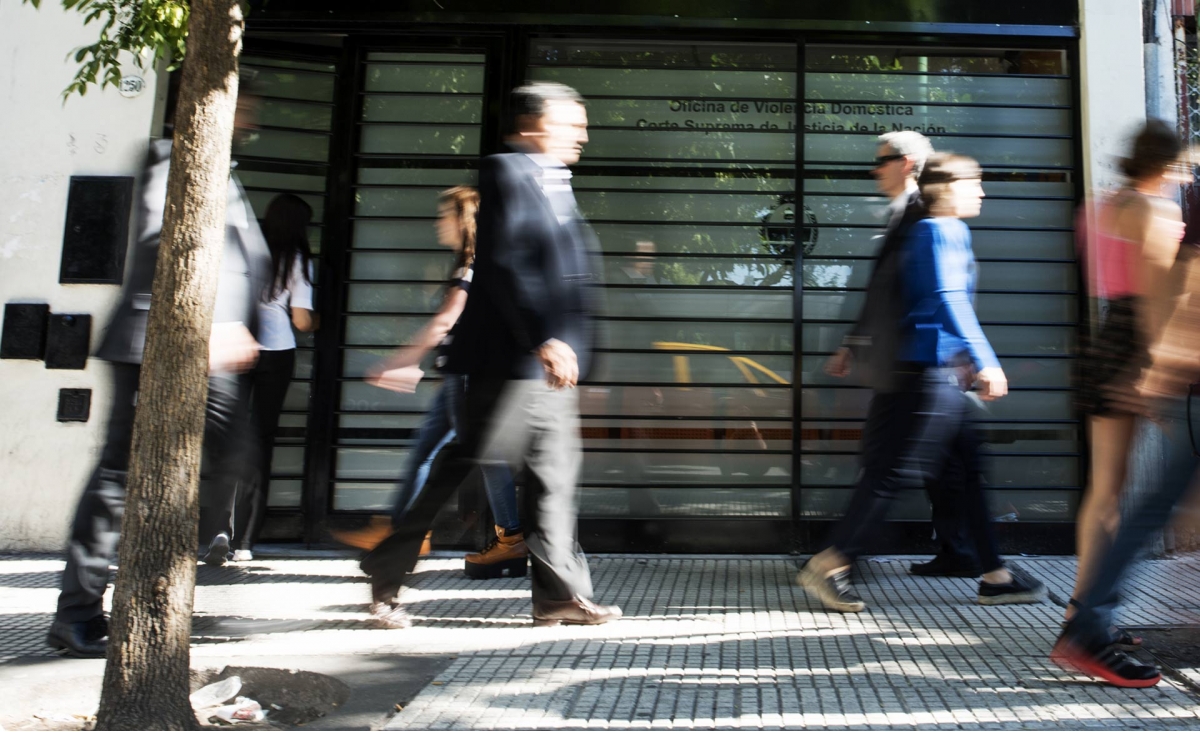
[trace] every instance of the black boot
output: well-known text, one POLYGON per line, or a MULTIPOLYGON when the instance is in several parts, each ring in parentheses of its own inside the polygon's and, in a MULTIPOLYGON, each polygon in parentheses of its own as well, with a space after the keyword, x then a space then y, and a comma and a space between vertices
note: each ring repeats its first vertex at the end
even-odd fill
POLYGON ((106 654, 107 622, 102 614, 88 621, 74 623, 58 620, 53 622, 47 636, 47 642, 50 647, 67 655, 80 658, 103 658, 106 654))

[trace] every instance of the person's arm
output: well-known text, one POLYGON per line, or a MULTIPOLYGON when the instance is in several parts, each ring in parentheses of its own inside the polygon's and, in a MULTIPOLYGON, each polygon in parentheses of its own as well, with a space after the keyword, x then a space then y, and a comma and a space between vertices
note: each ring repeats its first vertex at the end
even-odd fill
POLYGON ((311 332, 316 330, 318 326, 313 307, 312 262, 308 263, 307 278, 302 267, 301 259, 298 255, 289 276, 288 289, 290 293, 289 306, 292 323, 296 330, 303 332, 311 332))
POLYGON ((379 373, 390 370, 404 368, 419 364, 427 354, 438 347, 457 322, 465 306, 468 295, 466 291, 459 287, 450 287, 438 312, 418 331, 407 345, 395 350, 375 371, 379 373))
POLYGON ((1140 197, 1135 205, 1131 205, 1128 214, 1135 218, 1142 255, 1136 273, 1139 292, 1143 293, 1143 305, 1137 312, 1142 330, 1153 341, 1160 333, 1174 308, 1178 286, 1172 279, 1184 229, 1181 209, 1172 201, 1140 197))
POLYGON ((983 331, 973 307, 968 289, 969 271, 966 262, 971 255, 964 237, 969 235, 963 228, 962 236, 944 230, 932 220, 927 220, 913 229, 911 250, 912 264, 919 277, 919 283, 931 291, 921 293, 919 301, 929 303, 933 310, 932 321, 947 332, 963 340, 970 356, 981 373, 988 369, 1000 369, 1000 364, 983 331))

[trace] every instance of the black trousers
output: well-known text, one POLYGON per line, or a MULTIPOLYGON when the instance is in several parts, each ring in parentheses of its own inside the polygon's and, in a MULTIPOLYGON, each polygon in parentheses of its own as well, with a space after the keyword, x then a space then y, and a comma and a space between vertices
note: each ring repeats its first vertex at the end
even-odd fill
POLYGON ((931 520, 938 546, 937 555, 950 561, 966 565, 976 564, 978 560, 973 541, 968 531, 966 519, 967 504, 966 485, 967 478, 965 466, 957 455, 951 455, 940 477, 926 483, 925 487, 931 506, 931 520))
POLYGON ((900 489, 924 486, 934 500, 935 512, 943 525, 949 525, 964 547, 959 551, 974 549, 986 572, 1001 566, 996 554, 983 492, 978 436, 968 421, 968 401, 951 376, 942 370, 911 367, 902 375, 897 392, 877 393, 872 400, 863 434, 863 470, 846 514, 831 535, 830 545, 852 561, 870 550, 900 489))
POLYGON ((440 452, 421 493, 414 499, 397 530, 363 559, 361 567, 371 578, 375 600, 390 601, 399 591, 418 560, 420 545, 438 510, 481 463, 505 464, 515 476, 525 467, 525 540, 531 556, 533 601, 591 599, 593 589, 587 562, 577 542, 578 479, 582 461, 577 390, 553 390, 540 380, 503 381, 473 377, 468 381, 458 439, 440 452))
POLYGON ((236 509, 234 516, 234 543, 237 548, 251 550, 257 541, 266 517, 274 443, 280 416, 293 373, 295 361, 295 349, 273 351, 261 351, 255 368, 250 374, 251 427, 255 440, 254 451, 250 457, 255 463, 254 474, 238 485, 236 509))
MULTIPOLYGON (((140 373, 139 364, 111 364, 113 401, 101 458, 77 505, 66 551, 66 562, 56 614, 57 619, 69 622, 83 622, 101 613, 109 566, 115 560, 123 513, 133 425, 140 373)), ((205 542, 219 530, 231 531, 228 521, 232 514, 234 493, 245 464, 241 462, 244 453, 246 413, 239 376, 210 376, 201 482, 201 540, 205 542)))
POLYGON ((255 459, 257 451, 250 424, 250 374, 210 376, 208 394, 200 492, 199 547, 205 547, 219 533, 223 533, 232 539, 234 535, 233 519, 238 488, 251 480, 257 465, 255 459))

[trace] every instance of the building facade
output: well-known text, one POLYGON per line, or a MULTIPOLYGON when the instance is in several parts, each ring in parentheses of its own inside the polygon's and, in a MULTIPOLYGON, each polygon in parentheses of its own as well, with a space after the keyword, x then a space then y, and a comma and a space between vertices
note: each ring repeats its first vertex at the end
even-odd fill
MULTIPOLYGON (((451 257, 437 246, 432 225, 439 189, 474 182, 480 156, 500 150, 507 90, 524 80, 561 80, 587 97, 591 137, 573 179, 577 200, 602 242, 606 301, 602 366, 581 391, 585 454, 580 539, 594 551, 803 551, 815 547, 848 501, 868 392, 826 377, 819 368, 858 313, 885 207, 869 176, 876 134, 911 128, 927 134, 937 149, 973 155, 984 166, 985 210, 972 224, 981 277, 977 309, 1010 378, 1012 393, 979 415, 989 454, 988 490, 1002 541, 1010 551, 1067 551, 1086 467, 1083 429, 1072 407, 1072 363, 1082 303, 1072 235, 1073 211, 1087 188, 1113 181, 1112 160, 1144 113, 1141 20, 1138 4, 1114 0, 1015 2, 994 9, 952 2, 761 3, 753 10, 724 3, 574 3, 359 3, 354 6, 314 1, 255 7, 242 61, 260 98, 260 130, 234 147, 238 173, 259 213, 277 192, 297 193, 313 205, 321 330, 303 339, 274 454, 268 537, 315 542, 388 506, 412 435, 438 384, 435 375, 410 396, 381 391, 362 382, 363 370, 414 332, 438 306, 451 257)), ((95 342, 119 289, 111 284, 60 284, 70 177, 133 175, 146 137, 160 132, 165 80, 145 79, 146 92, 128 99, 110 90, 61 105, 58 94, 73 70, 63 54, 89 36, 74 14, 7 5, 0 46, 17 49, 7 88, 35 120, 9 115, 5 191, 10 213, 0 224, 4 301, 92 315, 95 342)), ((104 364, 91 358, 83 370, 47 370, 44 361, 2 360, 5 497, 17 510, 0 519, 0 546, 56 549, 96 452, 105 410, 104 364), (55 422, 56 400, 63 387, 92 389, 92 415, 85 423, 55 422)), ((925 496, 912 491, 898 501, 884 549, 915 552, 930 544, 925 496)), ((465 518, 485 510, 479 491, 468 486, 437 527, 444 545, 472 543, 465 518)))

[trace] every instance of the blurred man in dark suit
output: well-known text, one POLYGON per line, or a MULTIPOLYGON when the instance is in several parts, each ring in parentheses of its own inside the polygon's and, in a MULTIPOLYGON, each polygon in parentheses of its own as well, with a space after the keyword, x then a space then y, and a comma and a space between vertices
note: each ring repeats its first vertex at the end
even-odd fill
POLYGON ((479 462, 506 463, 516 476, 524 467, 526 539, 532 565, 534 624, 598 624, 621 617, 620 608, 595 605, 589 569, 577 543, 578 481, 581 465, 579 406, 575 384, 591 367, 599 266, 593 261, 594 235, 578 213, 567 167, 577 162, 587 139, 587 113, 577 92, 560 84, 534 83, 513 91, 512 152, 486 158, 481 165, 476 267, 471 298, 445 349, 445 369, 468 377, 460 444, 436 464, 422 495, 411 505, 404 524, 361 562, 373 581, 373 610, 384 623, 399 628, 411 623, 395 598, 416 561, 420 545, 433 516, 479 462))
MULTIPOLYGON (((111 362, 113 400, 102 457, 79 501, 70 535, 58 606, 47 640, 51 647, 77 657, 103 657, 106 651, 107 620, 101 609, 111 561, 115 558, 123 513, 133 425, 151 296, 166 198, 172 140, 162 139, 151 142, 138 202, 136 237, 122 298, 95 357, 111 362)), ((201 481, 201 558, 208 564, 223 565, 229 552, 233 507, 238 480, 249 463, 247 450, 253 443, 247 430, 248 402, 242 374, 254 365, 259 351, 254 335, 258 304, 270 276, 270 255, 254 213, 238 180, 231 175, 227 191, 226 238, 221 263, 210 344, 210 372, 201 481)), ((240 130, 252 127, 253 101, 241 98, 235 125, 240 130)))

